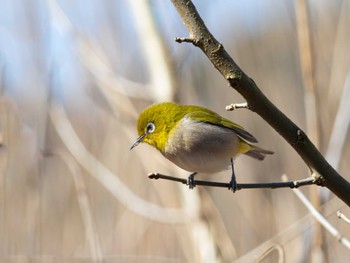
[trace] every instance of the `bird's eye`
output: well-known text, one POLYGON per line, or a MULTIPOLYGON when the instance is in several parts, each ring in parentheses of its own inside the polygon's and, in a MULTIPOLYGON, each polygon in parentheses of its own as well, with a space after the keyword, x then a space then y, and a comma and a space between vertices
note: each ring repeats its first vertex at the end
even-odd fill
POLYGON ((155 131, 155 127, 154 123, 148 123, 146 127, 146 133, 149 134, 154 132, 155 131))

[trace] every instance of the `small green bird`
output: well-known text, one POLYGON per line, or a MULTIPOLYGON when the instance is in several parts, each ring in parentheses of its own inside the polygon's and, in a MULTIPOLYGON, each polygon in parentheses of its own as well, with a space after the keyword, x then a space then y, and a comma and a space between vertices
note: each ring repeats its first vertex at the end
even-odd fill
POLYGON ((230 187, 234 192, 236 189, 236 183, 233 165, 233 159, 239 155, 244 154, 259 160, 263 160, 266 154, 273 154, 273 152, 253 145, 253 143, 257 143, 257 139, 242 127, 206 108, 198 106, 183 105, 168 103, 163 103, 155 104, 145 109, 139 116, 137 122, 138 137, 131 147, 130 150, 137 146, 140 142, 144 142, 158 149, 163 155, 166 158, 181 168, 193 173, 188 178, 188 185, 193 189, 193 178, 196 173, 213 173, 225 170, 231 165, 232 171, 232 177, 230 183, 230 187))

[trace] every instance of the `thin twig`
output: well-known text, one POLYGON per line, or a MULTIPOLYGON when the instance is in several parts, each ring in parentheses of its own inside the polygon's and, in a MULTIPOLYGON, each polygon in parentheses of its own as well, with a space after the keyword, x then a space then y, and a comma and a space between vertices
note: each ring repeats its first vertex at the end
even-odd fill
POLYGON ((196 46, 198 45, 198 41, 194 40, 196 39, 181 37, 176 37, 175 40, 177 43, 182 43, 186 42, 187 43, 191 43, 195 45, 196 46))
POLYGON ((339 210, 337 212, 338 219, 339 218, 343 220, 348 224, 350 224, 350 219, 346 216, 339 210))
MULTIPOLYGON (((257 183, 237 183, 237 189, 235 190, 247 189, 268 188, 272 189, 281 188, 297 188, 301 186, 310 185, 322 185, 322 182, 312 177, 304 179, 295 181, 279 182, 257 183)), ((187 179, 156 173, 151 173, 147 175, 150 179, 154 179, 156 180, 161 179, 173 181, 182 183, 189 186, 187 179)), ((230 188, 230 184, 228 183, 211 181, 197 180, 193 180, 193 186, 206 186, 215 187, 230 188)))
POLYGON ((243 102, 245 103, 238 103, 227 105, 225 109, 227 110, 225 111, 233 111, 237 109, 249 109, 249 106, 247 102, 243 102))

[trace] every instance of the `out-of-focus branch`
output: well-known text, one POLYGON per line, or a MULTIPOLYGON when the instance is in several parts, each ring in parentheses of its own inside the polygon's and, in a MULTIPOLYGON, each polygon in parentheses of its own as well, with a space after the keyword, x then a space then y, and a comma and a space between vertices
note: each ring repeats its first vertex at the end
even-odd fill
POLYGON ((217 247, 216 248, 221 256, 223 262, 231 262, 237 258, 237 252, 235 247, 229 235, 229 231, 226 227, 220 212, 212 197, 208 191, 204 187, 199 191, 198 191, 202 201, 201 204, 201 218, 206 221, 209 226, 209 228, 217 247))
POLYGON ((285 261, 285 253, 283 247, 280 245, 277 244, 273 245, 267 249, 259 256, 255 262, 257 263, 262 262, 270 255, 273 253, 271 252, 277 251, 278 255, 278 263, 284 263, 285 261))
POLYGON ((184 223, 193 219, 196 213, 192 206, 187 206, 185 205, 183 209, 170 209, 163 208, 138 197, 114 174, 91 154, 85 147, 74 130, 65 113, 64 109, 53 101, 49 114, 54 127, 67 149, 80 165, 87 171, 102 185, 122 204, 130 210, 137 214, 141 215, 147 218, 164 223, 184 223))
POLYGON ((148 65, 148 69, 151 85, 153 98, 157 101, 166 101, 174 97, 174 88, 173 71, 169 62, 166 58, 168 57, 168 53, 159 34, 156 29, 156 25, 150 9, 152 5, 147 1, 139 1, 129 0, 128 3, 134 17, 135 27, 141 40, 139 41, 145 57, 145 61, 148 65))
POLYGON ((220 44, 208 30, 193 4, 191 0, 172 0, 173 3, 189 32, 189 38, 193 44, 201 49, 209 59, 215 67, 229 83, 231 87, 240 93, 246 100, 250 109, 258 114, 278 132, 297 152, 313 172, 319 173, 324 181, 323 184, 341 199, 350 206, 350 183, 340 176, 334 168, 329 164, 302 130, 295 124, 270 101, 262 92, 258 87, 255 82, 244 73, 226 51, 221 43, 220 44))
POLYGON ((74 39, 75 48, 79 57, 86 68, 95 79, 102 94, 104 94, 109 104, 114 111, 116 111, 116 104, 119 111, 121 110, 136 119, 137 112, 130 100, 126 98, 130 98, 151 99, 150 93, 151 89, 150 85, 143 85, 132 81, 119 75, 113 71, 111 64, 108 58, 97 44, 94 44, 82 36, 74 26, 55 0, 48 0, 48 6, 51 14, 52 22, 55 26, 59 27, 62 32, 73 35, 74 39), (124 99, 118 101, 119 95, 125 95, 124 99))
POLYGON ((336 169, 338 168, 345 143, 348 132, 350 125, 350 102, 349 104, 350 98, 350 71, 347 75, 342 94, 340 97, 341 98, 336 116, 334 122, 333 127, 330 138, 328 148, 326 154, 326 158, 331 165, 336 169))
MULTIPOLYGON (((299 50, 299 55, 304 91, 304 99, 306 122, 306 131, 311 140, 318 149, 319 147, 319 133, 318 129, 319 127, 318 123, 319 117, 317 113, 317 93, 314 75, 314 64, 312 50, 312 43, 310 31, 310 25, 308 7, 308 0, 297 0, 295 3, 295 11, 299 50)), ((325 257, 322 247, 323 240, 322 229, 318 223, 315 227, 315 231, 309 233, 313 234, 312 239, 306 238, 304 242, 312 242, 311 256, 313 260, 323 262, 325 257)), ((319 210, 321 206, 320 189, 318 188, 312 188, 310 191, 310 199, 315 208, 319 210)), ((308 256, 310 255, 304 254, 308 256)))
POLYGON ((93 262, 103 262, 103 255, 100 240, 95 222, 92 215, 91 210, 90 202, 88 198, 85 184, 83 178, 82 172, 79 166, 75 162, 73 158, 66 152, 61 151, 57 153, 65 163, 70 171, 72 175, 77 195, 77 197, 81 213, 85 231, 85 236, 87 241, 89 245, 91 256, 93 262))
POLYGON ((337 214, 338 218, 342 219, 343 220, 348 224, 350 224, 350 219, 346 216, 340 211, 338 209, 337 214))
POLYGON ((310 28, 308 16, 307 0, 299 0, 295 2, 296 7, 296 15, 297 29, 299 48, 299 57, 301 66, 301 70, 304 87, 304 99, 306 119, 306 128, 308 135, 313 143, 318 147, 319 145, 318 122, 316 99, 317 99, 316 92, 316 88, 314 76, 314 70, 312 52, 312 46, 310 32, 310 28))
POLYGON ((320 214, 317 210, 311 203, 303 194, 299 189, 293 189, 293 191, 299 199, 305 206, 310 212, 315 219, 334 237, 343 245, 348 249, 350 249, 350 241, 344 237, 343 236, 335 227, 331 225, 327 219, 320 214))

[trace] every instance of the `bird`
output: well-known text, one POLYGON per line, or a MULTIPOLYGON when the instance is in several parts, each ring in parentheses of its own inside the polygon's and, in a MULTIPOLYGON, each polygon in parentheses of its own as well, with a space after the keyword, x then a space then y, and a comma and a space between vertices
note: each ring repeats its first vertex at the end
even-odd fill
POLYGON ((231 166, 232 172, 229 187, 232 191, 236 191, 237 185, 233 160, 237 157, 242 154, 246 155, 258 160, 264 160, 265 156, 275 153, 259 147, 254 144, 258 142, 256 138, 241 126, 221 116, 215 112, 205 107, 190 105, 182 105, 170 102, 164 102, 151 105, 145 109, 139 116, 137 120, 137 129, 139 137, 135 140, 130 149, 134 148, 142 142, 150 145, 157 149, 166 158, 182 169, 191 172, 187 181, 190 188, 194 188, 194 177, 197 173, 206 174, 210 174, 229 169, 231 166))

